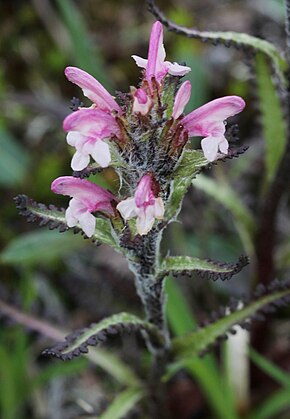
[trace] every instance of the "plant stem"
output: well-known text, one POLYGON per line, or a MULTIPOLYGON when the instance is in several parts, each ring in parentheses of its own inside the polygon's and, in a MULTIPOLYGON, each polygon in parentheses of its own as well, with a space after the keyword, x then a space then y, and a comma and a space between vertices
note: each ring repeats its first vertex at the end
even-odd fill
POLYGON ((133 251, 134 258, 129 261, 129 266, 135 277, 135 285, 144 307, 147 321, 155 325, 159 330, 164 338, 164 342, 162 346, 158 345, 146 336, 146 342, 149 350, 152 354, 153 358, 149 380, 149 390, 151 394, 152 404, 152 409, 150 412, 150 417, 155 418, 163 418, 165 419, 170 417, 166 407, 164 386, 161 381, 163 375, 168 361, 169 335, 165 314, 164 279, 156 279, 156 269, 158 265, 160 250, 160 244, 162 235, 162 231, 154 229, 145 236, 142 236, 140 240, 136 245, 133 251))

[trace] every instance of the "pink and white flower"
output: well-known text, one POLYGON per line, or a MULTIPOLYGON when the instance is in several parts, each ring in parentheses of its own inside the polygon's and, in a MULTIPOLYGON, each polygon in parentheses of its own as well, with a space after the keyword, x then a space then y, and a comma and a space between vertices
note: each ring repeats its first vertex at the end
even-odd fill
POLYGON ((77 85, 83 90, 83 94, 91 100, 95 104, 97 108, 109 112, 116 112, 120 115, 122 111, 118 104, 106 89, 92 76, 86 72, 78 68, 74 67, 67 67, 65 70, 65 74, 68 80, 77 85))
POLYGON ((140 235, 145 235, 152 229, 155 219, 163 219, 164 213, 164 205, 161 197, 156 198, 153 192, 153 178, 149 175, 144 175, 139 182, 135 192, 134 197, 130 197, 122 201, 117 205, 117 209, 125 220, 128 220, 132 218, 137 217, 136 225, 137 231, 140 235))
MULTIPOLYGON (((189 136, 200 136, 204 137, 201 142, 202 149, 207 160, 211 162, 218 158, 219 153, 227 154, 229 145, 224 135, 225 134, 226 126, 224 121, 228 118, 235 115, 243 110, 245 106, 244 100, 238 96, 226 96, 215 100, 214 100, 202 106, 191 112, 180 120, 180 123, 189 136)), ((172 115, 173 119, 179 118, 182 114, 186 105, 190 99, 191 89, 191 85, 189 81, 185 81, 181 86, 176 95, 172 115)))
POLYGON ((145 69, 145 76, 150 86, 151 86, 152 81, 153 76, 159 84, 167 73, 176 76, 182 76, 191 71, 190 67, 180 65, 176 63, 172 63, 165 60, 166 55, 165 50, 163 43, 163 25, 158 21, 153 24, 151 32, 149 44, 148 59, 145 59, 135 55, 132 55, 132 58, 136 61, 137 66, 145 69))
POLYGON ((65 177, 60 177, 54 180, 51 185, 51 190, 57 194, 67 195, 73 198, 69 201, 69 206, 66 211, 65 216, 68 227, 75 227, 78 223, 87 236, 90 237, 94 234, 96 226, 96 218, 91 214, 96 211, 101 211, 106 213, 111 216, 114 216, 114 209, 111 203, 112 201, 116 200, 115 196, 99 186, 87 180, 71 177, 73 176, 63 176, 65 177))
POLYGON ((138 90, 137 88, 133 95, 134 99, 133 100, 133 105, 132 109, 134 113, 138 113, 144 116, 148 113, 152 104, 151 100, 146 93, 144 89, 140 88, 138 90))
POLYGON ((226 128, 224 121, 228 118, 237 114, 243 110, 245 106, 244 100, 238 96, 227 96, 213 100, 198 108, 187 115, 180 121, 189 136, 200 136, 204 137, 201 142, 202 149, 207 160, 211 162, 217 159, 219 152, 223 154, 227 154, 229 145, 224 135, 226 128))
POLYGON ((80 109, 66 117, 63 124, 64 130, 68 132, 67 137, 68 144, 76 148, 76 151, 72 159, 71 164, 72 169, 78 171, 82 170, 88 166, 90 160, 90 156, 103 168, 108 166, 111 160, 109 145, 102 140, 111 138, 110 137, 119 135, 119 127, 114 117, 110 114, 100 109, 80 109))

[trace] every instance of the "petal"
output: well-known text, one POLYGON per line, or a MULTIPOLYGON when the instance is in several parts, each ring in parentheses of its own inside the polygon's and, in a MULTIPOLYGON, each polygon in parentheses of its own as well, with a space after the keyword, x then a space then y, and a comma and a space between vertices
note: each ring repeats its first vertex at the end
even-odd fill
POLYGON ((66 139, 68 144, 72 146, 76 147, 76 144, 83 139, 83 135, 76 131, 70 131, 72 132, 68 132, 66 139))
POLYGON ((210 162, 212 162, 217 159, 218 149, 219 138, 217 137, 209 137, 211 136, 204 138, 201 142, 201 146, 204 153, 205 158, 210 162))
POLYGON ((243 99, 237 96, 226 96, 212 101, 198 108, 190 113, 182 119, 182 123, 190 136, 201 135, 215 135, 224 133, 224 127, 223 123, 228 117, 233 116, 242 111, 245 105, 245 103, 243 99))
POLYGON ((181 86, 176 95, 174 105, 172 116, 175 120, 176 119, 183 113, 184 109, 188 102, 190 98, 191 92, 191 84, 189 81, 185 81, 181 86))
POLYGON ((187 66, 180 65, 177 63, 172 63, 167 61, 164 63, 169 73, 170 74, 174 76, 183 76, 192 70, 191 69, 191 68, 187 66))
POLYGON ((65 70, 65 74, 69 81, 77 85, 82 89, 85 96, 87 97, 101 109, 112 112, 114 110, 121 114, 121 108, 106 89, 92 76, 86 72, 78 68, 74 67, 67 67, 65 70))
POLYGON ((81 204, 91 212, 98 210, 104 210, 110 213, 113 211, 110 202, 116 199, 114 195, 97 185, 85 179, 75 178, 71 176, 64 176, 56 179, 52 182, 51 188, 54 193, 71 196, 81 203, 81 204))
POLYGON ((155 199, 154 208, 154 214, 155 218, 159 219, 163 219, 164 214, 165 210, 163 201, 161 197, 159 197, 155 199))
POLYGON ((63 127, 65 131, 76 131, 82 134, 87 135, 95 135, 97 136, 104 135, 104 131, 107 136, 112 134, 119 135, 119 128, 115 118, 111 115, 99 109, 81 109, 74 112, 66 117, 63 123, 63 127))
POLYGON ((150 175, 144 175, 139 182, 136 189, 135 194, 135 201, 138 208, 140 208, 144 206, 144 204, 149 203, 154 203, 154 196, 152 190, 152 179, 150 175))
POLYGON ((135 60, 137 66, 143 68, 145 68, 146 69, 148 61, 148 60, 143 58, 136 55, 132 55, 131 57, 135 60))
POLYGON ((74 227, 76 226, 78 222, 77 218, 73 215, 72 209, 69 207, 66 209, 65 216, 68 227, 74 227))
POLYGON ((124 219, 127 220, 136 216, 136 208, 135 199, 133 196, 122 201, 117 205, 117 209, 121 214, 124 219))
POLYGON ((94 234, 96 226, 96 218, 89 212, 85 212, 79 216, 79 223, 82 229, 87 236, 90 237, 94 234))
MULTIPOLYGON (((153 24, 150 36, 148 56, 148 63, 146 69, 146 77, 149 82, 151 81, 151 78, 156 76, 156 73, 161 71, 162 67, 165 57, 165 52, 163 44, 163 29, 162 25, 158 20, 153 24)), ((165 73, 166 75, 166 70, 165 73)))
POLYGON ((228 153, 229 144, 225 137, 222 137, 222 138, 219 143, 218 146, 219 149, 221 153, 225 154, 229 154, 228 153))
POLYGON ((84 169, 89 165, 90 159, 89 154, 84 154, 80 151, 77 150, 74 155, 71 161, 71 168, 75 171, 80 171, 84 169))
POLYGON ((137 218, 136 225, 137 230, 140 235, 145 235, 152 229, 154 222, 155 218, 154 217, 154 210, 153 206, 148 206, 145 210, 141 216, 140 214, 137 218))
POLYGON ((90 149, 90 153, 94 160, 103 168, 108 167, 111 161, 111 157, 109 145, 105 142, 101 140, 97 140, 94 144, 91 145, 90 149))

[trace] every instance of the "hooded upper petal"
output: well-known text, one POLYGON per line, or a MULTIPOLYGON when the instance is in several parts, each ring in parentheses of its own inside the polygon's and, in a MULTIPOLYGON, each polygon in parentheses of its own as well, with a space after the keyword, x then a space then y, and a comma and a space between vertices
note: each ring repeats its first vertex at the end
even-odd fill
POLYGON ((182 124, 188 132, 189 136, 197 136, 220 135, 224 133, 225 129, 223 122, 228 118, 235 115, 243 110, 245 106, 244 100, 238 96, 226 96, 212 101, 198 108, 187 115, 182 120, 182 124))
POLYGON ((72 131, 76 131, 84 135, 89 135, 96 136, 99 138, 104 138, 109 137, 112 135, 119 135, 119 128, 114 117, 111 115, 99 109, 81 109, 74 112, 66 117, 63 123, 64 130, 68 132, 72 131))
POLYGON ((185 81, 181 86, 178 91, 175 98, 173 110, 172 115, 173 118, 176 119, 182 114, 190 98, 191 94, 191 84, 189 81, 185 81))
POLYGON ((136 206, 140 208, 141 207, 147 207, 145 206, 154 204, 155 199, 154 196, 152 189, 152 177, 149 175, 144 175, 139 182, 135 192, 135 198, 136 206))
POLYGON ((110 112, 115 111, 121 114, 121 108, 107 90, 92 76, 86 72, 78 68, 74 67, 67 67, 65 70, 65 74, 68 80, 77 85, 82 89, 85 96, 87 97, 101 109, 110 112))
POLYGON ((64 176, 56 179, 52 182, 51 189, 54 193, 58 194, 67 195, 73 198, 80 202, 86 207, 89 212, 98 211, 104 211, 112 215, 115 213, 111 204, 111 201, 115 200, 115 196, 108 191, 97 185, 85 179, 75 178, 71 176, 64 176))

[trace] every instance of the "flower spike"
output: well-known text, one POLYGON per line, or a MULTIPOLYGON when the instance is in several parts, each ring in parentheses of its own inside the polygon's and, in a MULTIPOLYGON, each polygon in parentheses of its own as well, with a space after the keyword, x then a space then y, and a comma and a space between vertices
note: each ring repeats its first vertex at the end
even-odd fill
POLYGON ((136 227, 139 234, 141 235, 145 235, 152 229, 155 219, 163 219, 164 213, 164 205, 161 197, 155 197, 153 191, 153 178, 149 175, 144 175, 141 179, 136 189, 134 197, 128 198, 120 202, 117 206, 118 211, 121 213, 122 217, 126 220, 137 217, 136 227))
POLYGON ((76 148, 76 152, 72 159, 71 166, 73 170, 79 171, 85 169, 89 163, 91 155, 96 162, 102 167, 107 167, 111 160, 109 145, 105 142, 101 140, 120 135, 118 125, 114 117, 106 112, 99 109, 80 109, 66 117, 63 124, 64 130, 68 132, 67 139, 68 144, 76 148))
POLYGON ((151 86, 153 76, 159 84, 167 73, 176 76, 182 76, 191 71, 190 67, 180 65, 176 63, 172 63, 164 60, 166 55, 163 43, 163 25, 158 21, 153 24, 151 32, 149 44, 148 59, 144 59, 136 55, 132 55, 132 57, 135 61, 138 67, 145 68, 145 76, 150 86, 151 86))
POLYGON ((65 70, 65 74, 68 80, 77 85, 83 90, 83 94, 91 100, 98 108, 108 112, 116 111, 119 115, 122 112, 120 107, 114 99, 106 89, 92 76, 86 72, 78 68, 74 67, 67 67, 65 70))
POLYGON ((51 185, 51 190, 57 194, 67 195, 72 197, 65 214, 66 220, 69 227, 74 227, 79 223, 82 229, 89 238, 94 234, 96 223, 96 218, 90 213, 97 211, 101 211, 106 213, 111 216, 115 215, 111 202, 116 200, 115 196, 99 186, 87 180, 76 178, 69 176, 63 176, 65 177, 60 177, 54 180, 51 185))

